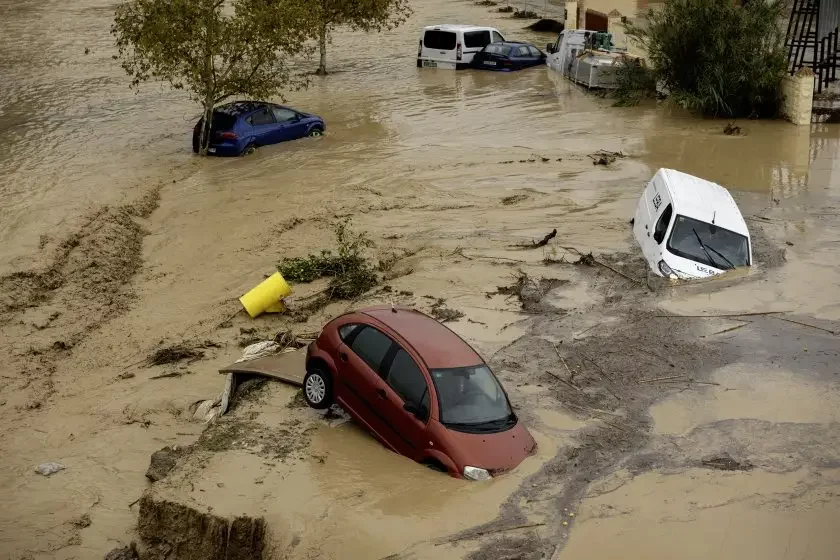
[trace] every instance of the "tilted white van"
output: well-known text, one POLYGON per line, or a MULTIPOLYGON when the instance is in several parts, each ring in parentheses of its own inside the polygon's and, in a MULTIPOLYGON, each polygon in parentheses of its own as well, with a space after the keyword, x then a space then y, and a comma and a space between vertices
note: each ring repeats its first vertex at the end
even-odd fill
POLYGON ((638 203, 633 223, 634 236, 651 268, 655 274, 669 278, 687 279, 713 276, 735 268, 751 266, 751 243, 749 231, 738 207, 728 190, 717 184, 671 169, 660 169, 647 185, 638 203))

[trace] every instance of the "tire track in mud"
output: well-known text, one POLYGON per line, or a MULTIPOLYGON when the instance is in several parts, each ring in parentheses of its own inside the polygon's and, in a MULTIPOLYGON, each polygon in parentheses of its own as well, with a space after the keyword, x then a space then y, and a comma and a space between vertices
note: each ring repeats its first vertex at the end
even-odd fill
POLYGON ((54 391, 52 377, 58 362, 64 358, 93 331, 123 312, 134 296, 129 283, 142 266, 142 242, 147 232, 139 220, 149 217, 158 207, 162 185, 157 185, 132 203, 119 206, 105 206, 91 213, 80 228, 59 243, 46 269, 11 273, 0 278, 0 347, 10 359, 5 368, 10 374, 3 377, 20 383, 5 383, 0 390, 0 397, 22 409, 39 409, 54 391))

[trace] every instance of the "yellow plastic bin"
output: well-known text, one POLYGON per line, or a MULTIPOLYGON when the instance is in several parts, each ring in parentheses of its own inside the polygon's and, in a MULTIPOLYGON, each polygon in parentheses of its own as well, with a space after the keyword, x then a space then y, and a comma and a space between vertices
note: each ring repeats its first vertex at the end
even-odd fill
POLYGON ((285 310, 285 306, 281 300, 285 297, 289 296, 292 292, 290 287, 279 272, 276 272, 238 299, 252 319, 265 312, 281 312, 285 310))

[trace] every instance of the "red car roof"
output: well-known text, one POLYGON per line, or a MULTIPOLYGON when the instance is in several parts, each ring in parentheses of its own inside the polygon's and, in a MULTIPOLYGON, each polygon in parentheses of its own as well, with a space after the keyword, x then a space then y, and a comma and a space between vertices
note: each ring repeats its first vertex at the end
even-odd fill
POLYGON ((358 312, 374 318, 399 334, 418 353, 430 369, 462 367, 478 365, 484 362, 478 353, 454 332, 436 320, 416 310, 406 308, 386 306, 362 309, 358 312))

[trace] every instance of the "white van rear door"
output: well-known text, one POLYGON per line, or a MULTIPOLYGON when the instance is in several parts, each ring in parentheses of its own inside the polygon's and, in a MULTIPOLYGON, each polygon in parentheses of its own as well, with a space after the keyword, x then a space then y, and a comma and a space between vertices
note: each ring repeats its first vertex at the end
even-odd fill
POLYGON ((454 31, 433 29, 435 30, 426 30, 424 34, 422 54, 421 58, 433 61, 438 61, 455 62, 456 56, 457 35, 454 31))

